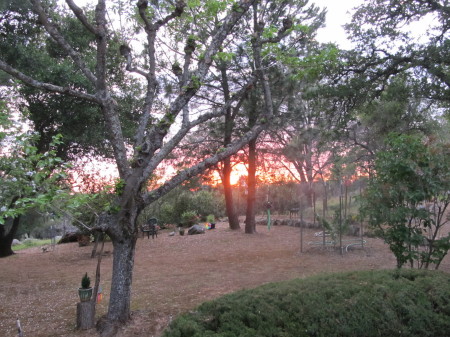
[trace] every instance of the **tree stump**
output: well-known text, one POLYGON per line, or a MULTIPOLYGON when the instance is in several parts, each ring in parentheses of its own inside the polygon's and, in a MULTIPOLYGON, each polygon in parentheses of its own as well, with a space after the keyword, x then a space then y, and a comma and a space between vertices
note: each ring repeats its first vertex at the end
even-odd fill
POLYGON ((95 301, 86 301, 88 302, 83 302, 77 303, 77 329, 85 330, 93 328, 95 325, 95 301))

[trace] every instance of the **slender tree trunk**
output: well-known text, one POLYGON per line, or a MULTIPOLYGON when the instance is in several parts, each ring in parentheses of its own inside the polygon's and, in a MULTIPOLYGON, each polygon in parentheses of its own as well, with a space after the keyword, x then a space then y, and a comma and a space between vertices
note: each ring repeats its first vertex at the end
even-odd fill
POLYGON ((328 192, 327 185, 326 181, 323 181, 323 185, 324 189, 323 194, 323 206, 322 215, 325 220, 325 218, 327 213, 328 207, 328 192))
POLYGON ((344 221, 346 221, 347 217, 348 209, 349 205, 348 204, 348 190, 347 181, 345 184, 344 205, 344 221))
POLYGON ((312 193, 313 201, 313 225, 315 225, 316 221, 316 195, 313 189, 313 195, 312 193))
POLYGON ((250 142, 249 145, 248 173, 248 186, 247 205, 245 225, 245 233, 252 234, 256 232, 255 210, 256 192, 256 139, 250 142))
POLYGON ((312 154, 308 146, 305 149, 306 156, 305 163, 305 167, 307 179, 308 185, 307 183, 306 198, 306 207, 310 207, 309 208, 313 207, 313 197, 314 199, 313 193, 314 195, 313 188, 313 183, 314 179, 313 174, 313 169, 312 160, 311 158, 312 154))
POLYGON ((97 232, 94 236, 95 237, 95 241, 93 249, 91 253, 91 258, 95 258, 96 254, 97 254, 97 250, 99 241, 102 241, 103 244, 104 240, 104 234, 102 233, 97 232))
POLYGON ((6 257, 10 256, 14 254, 14 252, 12 249, 12 242, 17 231, 19 227, 20 221, 20 216, 18 216, 12 220, 12 225, 8 233, 6 233, 5 228, 5 226, 1 225, 0 226, 0 258, 2 257, 6 257))
MULTIPOLYGON (((232 174, 231 158, 224 159, 223 176, 223 182, 227 215, 230 229, 235 230, 240 229, 239 219, 235 207, 233 197, 233 192, 231 184, 231 172, 232 174)), ((223 143, 224 147, 228 146, 231 142, 235 116, 232 112, 231 107, 227 109, 226 108, 224 130, 224 139, 223 143)), ((225 63, 222 63, 220 68, 222 81, 221 82, 225 101, 230 100, 230 93, 227 72, 227 68, 225 63)))
POLYGON ((228 157, 224 162, 223 175, 223 181, 225 198, 226 208, 226 213, 228 218, 229 224, 230 229, 235 230, 240 229, 239 218, 234 204, 232 187, 230 182, 232 169, 231 166, 231 161, 228 157))

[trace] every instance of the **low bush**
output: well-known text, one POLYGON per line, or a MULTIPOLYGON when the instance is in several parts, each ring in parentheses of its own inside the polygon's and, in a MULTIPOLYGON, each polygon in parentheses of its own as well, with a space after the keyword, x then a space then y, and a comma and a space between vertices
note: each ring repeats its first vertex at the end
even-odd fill
POLYGON ((199 219, 196 212, 194 211, 187 211, 181 214, 181 224, 185 227, 189 227, 193 225, 198 223, 199 219))
POLYGON ((326 275, 269 284, 250 290, 240 291, 201 305, 193 312, 176 318, 162 336, 166 337, 184 337, 217 336, 226 337, 239 336, 243 337, 266 336, 368 336, 450 336, 450 275, 434 271, 401 270, 403 271, 368 271, 326 275))

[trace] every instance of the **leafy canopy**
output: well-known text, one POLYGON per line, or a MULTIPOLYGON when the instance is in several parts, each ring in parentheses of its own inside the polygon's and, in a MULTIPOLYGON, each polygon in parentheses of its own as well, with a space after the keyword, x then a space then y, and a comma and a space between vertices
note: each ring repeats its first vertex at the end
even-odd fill
POLYGON ((444 215, 450 200, 450 165, 449 144, 435 141, 426 142, 419 136, 391 134, 387 141, 387 149, 378 153, 375 164, 375 172, 371 178, 363 199, 362 213, 368 217, 370 225, 375 229, 376 233, 386 241, 397 260, 397 267, 401 267, 408 262, 419 261, 419 266, 427 266, 430 262, 438 265, 450 247, 449 243, 450 235, 438 239, 437 234, 439 230, 446 222, 444 215))

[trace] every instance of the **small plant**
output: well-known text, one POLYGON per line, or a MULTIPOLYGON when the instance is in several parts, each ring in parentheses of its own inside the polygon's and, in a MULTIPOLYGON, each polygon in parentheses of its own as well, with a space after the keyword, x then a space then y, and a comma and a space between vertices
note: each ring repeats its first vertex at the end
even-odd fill
POLYGON ((189 227, 197 223, 198 223, 199 218, 196 213, 195 211, 187 211, 181 214, 181 222, 185 227, 189 227))
POLYGON ((215 223, 215 218, 214 214, 209 214, 206 218, 206 222, 209 223, 215 223))
POLYGON ((87 274, 87 272, 86 272, 81 281, 81 288, 84 289, 89 289, 90 287, 90 283, 91 281, 87 274))
POLYGON ((114 189, 115 187, 115 193, 120 196, 124 191, 126 182, 122 179, 116 179, 114 189))

